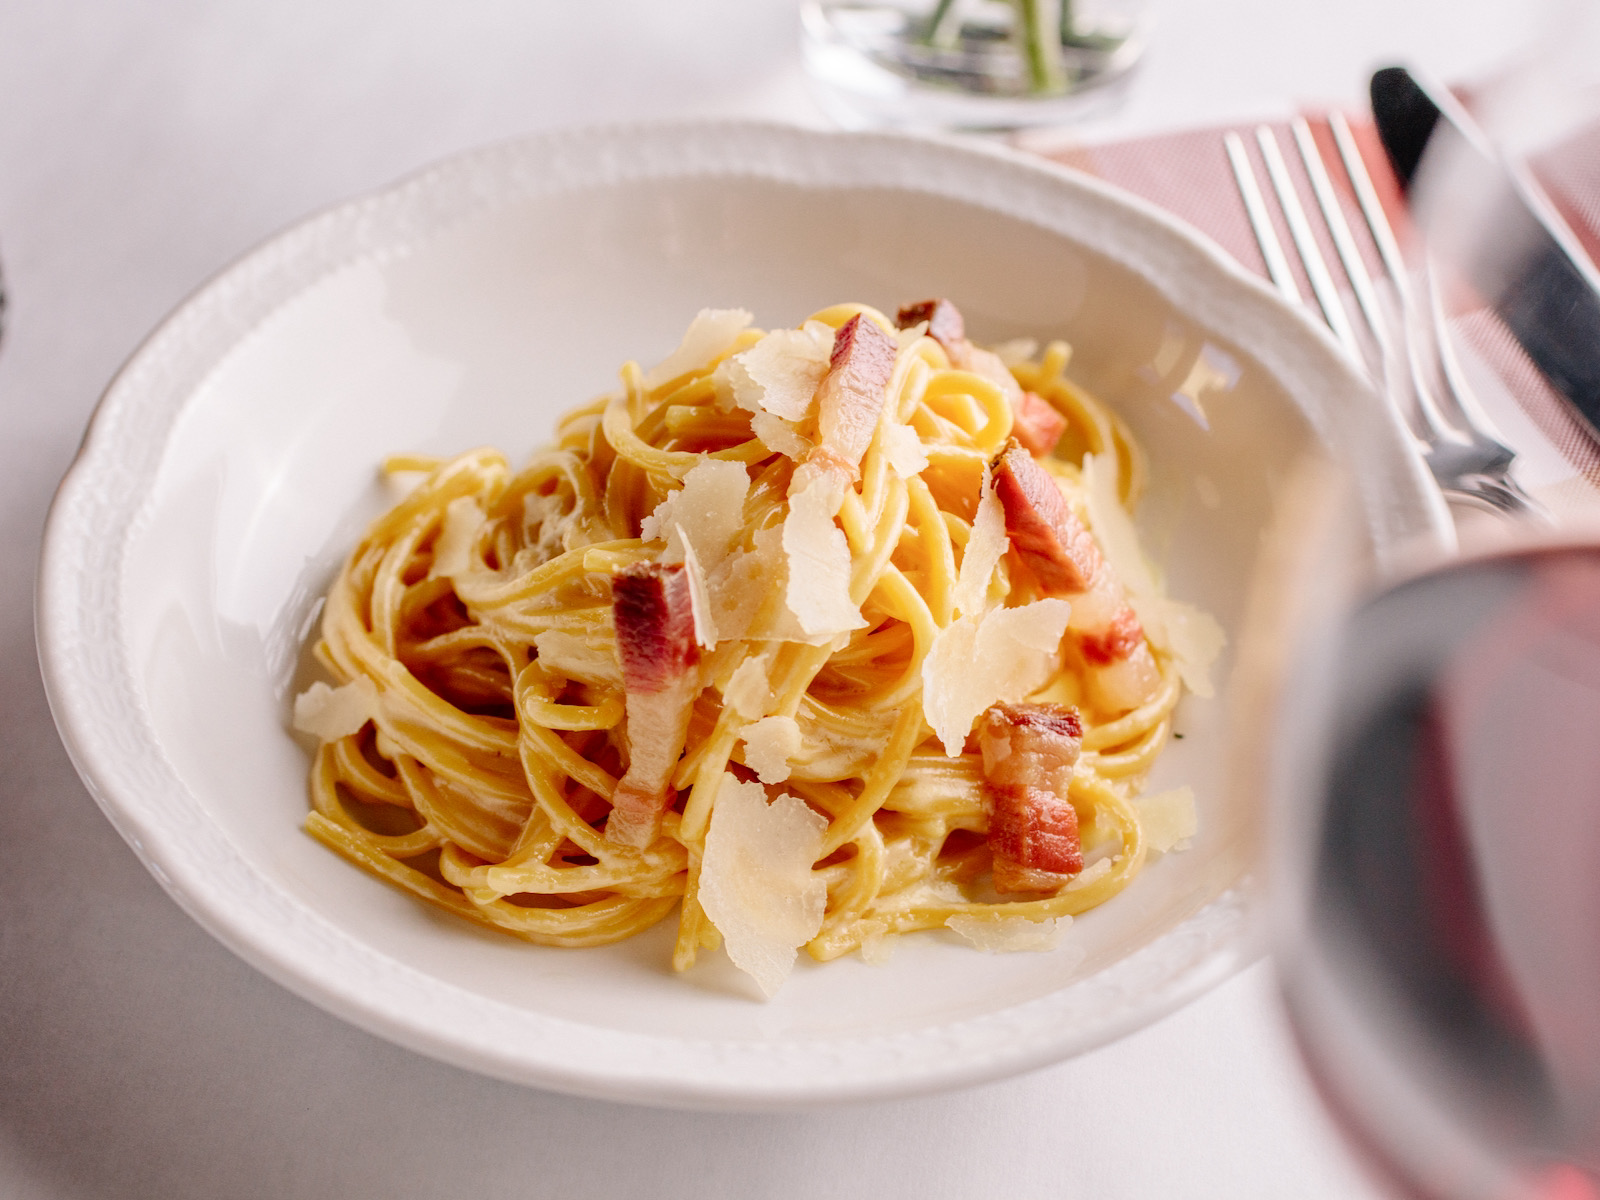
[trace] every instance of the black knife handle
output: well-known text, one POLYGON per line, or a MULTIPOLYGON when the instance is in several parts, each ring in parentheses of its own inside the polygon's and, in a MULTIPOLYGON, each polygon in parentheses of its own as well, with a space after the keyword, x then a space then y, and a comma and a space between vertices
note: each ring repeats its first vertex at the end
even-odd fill
POLYGON ((1409 188, 1428 141, 1440 116, 1440 109, 1404 67, 1386 67, 1375 72, 1370 81, 1370 98, 1380 136, 1403 189, 1409 188))

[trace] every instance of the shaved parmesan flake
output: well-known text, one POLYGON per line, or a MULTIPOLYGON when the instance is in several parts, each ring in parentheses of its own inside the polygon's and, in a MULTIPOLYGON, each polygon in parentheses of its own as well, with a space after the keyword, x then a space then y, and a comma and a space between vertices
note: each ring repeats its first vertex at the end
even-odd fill
POLYGON ((1139 797, 1134 802, 1149 849, 1161 853, 1185 849, 1198 830, 1198 817, 1192 787, 1181 786, 1175 789, 1139 797))
MULTIPOLYGON (((1200 697, 1212 697, 1214 689, 1209 677, 1209 668, 1219 655, 1227 640, 1222 627, 1210 614, 1184 602, 1163 598, 1161 605, 1161 625, 1182 679, 1190 691, 1200 697)), ((1136 602, 1135 608, 1144 622, 1143 611, 1136 602)))
POLYGON ((727 556, 743 525, 743 507, 751 485, 744 465, 738 462, 706 459, 684 474, 681 488, 669 494, 641 524, 641 537, 647 540, 666 538, 667 546, 659 561, 668 565, 685 562, 685 542, 692 543, 705 571, 714 571, 727 556))
POLYGON ((1110 873, 1113 866, 1112 860, 1108 858, 1102 858, 1088 866, 1065 885, 1063 891, 1074 891, 1083 889, 1110 873))
POLYGON ((558 494, 544 495, 529 493, 523 497, 524 522, 525 532, 534 539, 531 546, 534 564, 542 564, 566 549, 566 535, 573 526, 572 514, 568 510, 568 501, 558 494))
POLYGON ((789 570, 784 599, 806 634, 831 636, 866 625, 858 605, 850 599, 851 559, 847 538, 834 522, 845 484, 836 474, 822 469, 802 478, 803 469, 794 477, 802 485, 789 496, 789 511, 782 528, 782 544, 789 570))
POLYGON ((927 468, 929 461, 920 437, 914 428, 908 425, 890 423, 884 426, 880 434, 882 451, 892 470, 903 479, 909 479, 919 475, 927 468))
POLYGON ((1022 401, 1023 391, 1008 367, 994 352, 974 346, 968 346, 965 368, 999 387, 1013 408, 1022 401))
POLYGON ((963 615, 978 615, 984 610, 989 587, 996 567, 1008 546, 1003 507, 995 493, 987 466, 985 466, 981 498, 974 518, 971 535, 964 552, 952 598, 954 609, 963 615))
POLYGON ((949 757, 958 757, 976 718, 996 701, 1018 702, 1049 680, 1059 666, 1059 648, 1071 607, 1060 598, 1048 598, 1015 608, 998 608, 981 617, 963 616, 936 636, 922 667, 924 716, 941 740, 949 757))
POLYGON ((753 415, 750 422, 752 433, 767 448, 797 461, 803 459, 815 443, 799 433, 795 424, 765 412, 760 412, 753 415))
POLYGON ((370 677, 362 676, 337 688, 320 681, 314 683, 295 699, 293 713, 293 727, 298 731, 315 736, 324 742, 331 742, 355 734, 377 713, 379 692, 370 677))
POLYGON ((1113 457, 1108 454, 1085 456, 1083 463, 1085 495, 1090 521, 1103 554, 1130 594, 1136 597, 1160 595, 1154 575, 1140 549, 1137 533, 1130 515, 1121 503, 1116 490, 1117 469, 1113 457))
POLYGON ((990 919, 971 914, 959 913, 948 918, 944 924, 981 951, 988 953, 1023 952, 1042 952, 1055 949, 1072 923, 1072 918, 1066 915, 1036 922, 1020 916, 1013 916, 990 919))
MULTIPOLYGON (((695 640, 701 647, 709 649, 714 648, 718 639, 706 578, 691 542, 683 538, 684 566, 687 573, 695 640)), ((681 531, 675 523, 673 530, 675 534, 681 531)))
POLYGON ((1150 642, 1172 656, 1185 685, 1198 697, 1211 697, 1214 693, 1208 671, 1226 643, 1226 635, 1215 618, 1193 606, 1165 598, 1140 550, 1132 519, 1116 497, 1115 466, 1105 455, 1085 457, 1083 471, 1089 516, 1105 558, 1125 586, 1130 601, 1150 642))
POLYGON ((814 320, 799 329, 773 330, 750 348, 719 366, 718 372, 731 388, 735 404, 753 413, 764 412, 791 422, 801 421, 809 414, 819 384, 828 370, 834 335, 832 328, 814 320))
POLYGON ((800 755, 802 744, 801 730, 794 718, 785 716, 767 716, 745 727, 741 735, 745 743, 744 762, 755 772, 763 784, 781 783, 789 778, 791 762, 800 755))
POLYGON ((737 337, 753 320, 752 313, 742 309, 702 309, 690 324, 678 348, 659 364, 644 374, 643 383, 646 388, 654 389, 691 371, 703 369, 731 347, 737 337))
POLYGON ((471 553, 476 535, 486 516, 475 496, 461 496, 450 501, 446 508, 440 531, 434 546, 433 558, 428 578, 450 577, 464 573, 472 567, 471 553))
POLYGON ((909 326, 899 329, 897 333, 897 345, 899 350, 903 351, 914 344, 927 333, 929 326, 928 320, 921 320, 909 326))
POLYGON ((1031 338, 1017 338, 995 345, 991 351, 1009 368, 1033 361, 1038 351, 1038 342, 1031 338))
POLYGON ((868 919, 860 922, 862 933, 859 949, 860 956, 865 963, 872 966, 885 966, 892 958, 893 944, 888 935, 889 930, 886 922, 875 919, 868 919))
POLYGON ((763 716, 771 699, 771 693, 764 661, 759 657, 752 657, 744 660, 735 670, 723 692, 724 703, 745 719, 753 721, 763 716))
POLYGON ((828 821, 791 795, 781 794, 769 805, 763 785, 724 775, 717 792, 706 836, 698 889, 698 902, 721 935, 733 965, 753 977, 768 998, 774 995, 792 970, 798 948, 815 936, 823 924, 827 886, 811 869, 822 848, 828 821))
POLYGON ((533 641, 539 663, 550 673, 572 680, 621 688, 622 674, 613 639, 590 639, 560 630, 551 630, 534 635, 533 641))

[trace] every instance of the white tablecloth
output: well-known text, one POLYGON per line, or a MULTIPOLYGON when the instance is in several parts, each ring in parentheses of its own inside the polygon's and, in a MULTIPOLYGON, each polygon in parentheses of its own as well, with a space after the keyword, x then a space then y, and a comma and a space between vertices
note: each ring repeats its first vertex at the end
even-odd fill
MULTIPOLYGON (((0 596, 0 762, 0 1197, 253 1198, 858 1196, 1351 1199, 1374 1194, 1342 1149, 1298 1070, 1264 965, 1252 968, 1170 1019, 1084 1058, 1010 1082, 929 1098, 784 1116, 697 1115, 580 1101, 490 1081, 401 1050, 327 1016, 237 961, 170 902, 90 801, 59 745, 40 686, 30 617, 40 524, 99 392, 142 335, 208 275, 292 219, 470 145, 555 125, 694 114, 756 115, 821 124, 799 68, 794 0, 520 0, 0 0, 0 253, 11 303, 0 361, 0 596)), ((1297 100, 1356 100, 1372 66, 1404 57, 1451 78, 1482 74, 1536 28, 1541 7, 1457 0, 1173 0, 1124 107, 1098 122, 1102 134, 1259 116, 1297 100)))

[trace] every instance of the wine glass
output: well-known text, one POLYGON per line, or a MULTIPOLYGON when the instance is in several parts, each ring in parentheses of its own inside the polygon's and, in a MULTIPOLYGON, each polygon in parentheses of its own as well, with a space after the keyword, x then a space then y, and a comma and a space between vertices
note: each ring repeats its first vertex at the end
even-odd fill
POLYGON ((1427 562, 1353 598, 1329 582, 1352 576, 1337 504, 1324 499, 1320 514, 1279 535, 1292 549, 1276 557, 1276 576, 1259 586, 1254 643, 1241 654, 1242 694, 1255 697, 1251 734, 1235 749, 1240 781, 1266 803, 1273 948, 1291 1027, 1320 1094, 1357 1151, 1398 1195, 1434 1200, 1595 1200, 1600 1197, 1600 533, 1498 533, 1495 544, 1446 562, 1427 562))

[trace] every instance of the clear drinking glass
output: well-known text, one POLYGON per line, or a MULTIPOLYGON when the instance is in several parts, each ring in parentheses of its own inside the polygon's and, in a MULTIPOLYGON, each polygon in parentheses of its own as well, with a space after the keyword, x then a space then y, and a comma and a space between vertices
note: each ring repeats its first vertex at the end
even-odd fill
POLYGON ((846 127, 1005 129, 1060 122, 1083 114, 1114 95, 1113 83, 1125 77, 1141 56, 1149 29, 1145 0, 805 0, 801 7, 803 56, 822 103, 846 127))

